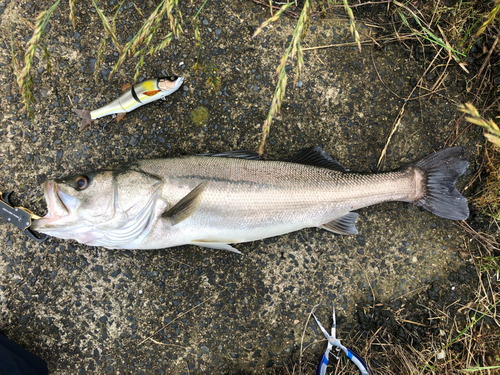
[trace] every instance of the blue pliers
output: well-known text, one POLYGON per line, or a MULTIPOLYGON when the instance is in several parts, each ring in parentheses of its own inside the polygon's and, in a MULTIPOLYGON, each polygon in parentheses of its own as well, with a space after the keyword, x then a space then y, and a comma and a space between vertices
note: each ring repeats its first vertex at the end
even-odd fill
POLYGON ((374 375, 364 360, 356 353, 341 344, 339 340, 336 337, 336 326, 335 307, 333 307, 333 313, 332 315, 333 323, 331 331, 331 336, 324 328, 313 313, 312 314, 317 324, 327 339, 328 343, 326 350, 322 357, 316 373, 318 375, 325 375, 329 360, 329 355, 333 347, 339 348, 336 350, 342 350, 351 361, 357 366, 360 371, 362 375, 374 375))

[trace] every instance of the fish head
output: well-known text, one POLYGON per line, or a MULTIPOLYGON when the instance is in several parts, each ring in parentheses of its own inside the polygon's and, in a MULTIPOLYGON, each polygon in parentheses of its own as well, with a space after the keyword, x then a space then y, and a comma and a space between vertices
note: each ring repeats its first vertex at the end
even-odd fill
POLYGON ((172 75, 167 77, 159 78, 157 83, 158 87, 162 92, 162 95, 165 96, 169 95, 176 91, 182 86, 184 78, 172 75))
POLYGON ((156 213, 156 203, 161 197, 162 180, 143 172, 122 166, 95 172, 46 181, 44 185, 44 195, 47 205, 47 215, 33 222, 31 228, 39 232, 65 239, 74 239, 82 243, 97 246, 103 246, 111 248, 118 248, 128 241, 132 241, 149 229, 152 224, 152 218, 156 213))

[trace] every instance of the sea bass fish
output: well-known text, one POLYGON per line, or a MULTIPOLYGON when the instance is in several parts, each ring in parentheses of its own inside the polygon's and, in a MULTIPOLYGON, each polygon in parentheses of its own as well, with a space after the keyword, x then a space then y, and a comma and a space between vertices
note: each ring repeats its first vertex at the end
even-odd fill
POLYGON ((257 240, 296 231, 308 227, 320 227, 339 234, 357 234, 355 223, 358 214, 351 211, 386 201, 399 201, 410 202, 442 217, 454 220, 465 220, 469 214, 467 199, 460 194, 454 186, 457 179, 469 166, 462 147, 444 149, 402 169, 384 173, 370 174, 349 172, 319 147, 313 147, 300 152, 287 162, 258 160, 257 154, 239 152, 139 161, 126 165, 111 166, 100 171, 45 182, 44 193, 48 209, 46 216, 33 222, 32 229, 49 235, 66 239, 74 239, 84 244, 115 249, 158 249, 182 245, 195 245, 238 252, 231 244, 257 240))
POLYGON ((134 85, 124 85, 124 92, 120 97, 102 107, 92 111, 76 109, 72 110, 82 119, 80 127, 80 131, 87 126, 90 125, 91 121, 108 115, 117 114, 117 121, 120 121, 125 115, 125 114, 134 110, 141 106, 166 97, 179 89, 182 85, 184 78, 175 76, 166 77, 146 80, 134 85))

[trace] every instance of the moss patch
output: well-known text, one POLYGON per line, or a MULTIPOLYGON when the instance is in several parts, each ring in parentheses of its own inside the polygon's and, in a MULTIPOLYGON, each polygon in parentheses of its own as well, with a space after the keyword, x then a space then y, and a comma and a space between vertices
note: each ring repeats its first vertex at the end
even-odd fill
POLYGON ((207 124, 209 120, 210 117, 209 112, 207 108, 203 106, 198 106, 200 107, 197 107, 191 111, 191 116, 193 125, 198 126, 202 126, 207 124))

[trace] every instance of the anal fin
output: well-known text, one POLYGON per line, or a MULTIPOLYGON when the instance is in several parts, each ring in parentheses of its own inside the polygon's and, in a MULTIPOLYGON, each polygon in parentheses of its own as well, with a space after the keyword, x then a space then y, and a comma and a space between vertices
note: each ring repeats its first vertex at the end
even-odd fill
POLYGON ((202 247, 220 250, 224 250, 233 252, 237 254, 242 254, 242 253, 232 246, 226 243, 212 242, 207 242, 203 240, 194 240, 190 242, 192 243, 191 244, 202 247))
POLYGON ((324 224, 319 227, 338 234, 346 235, 353 234, 358 234, 358 230, 356 229, 355 224, 356 220, 359 215, 354 212, 349 212, 349 213, 334 220, 325 224, 324 224))

